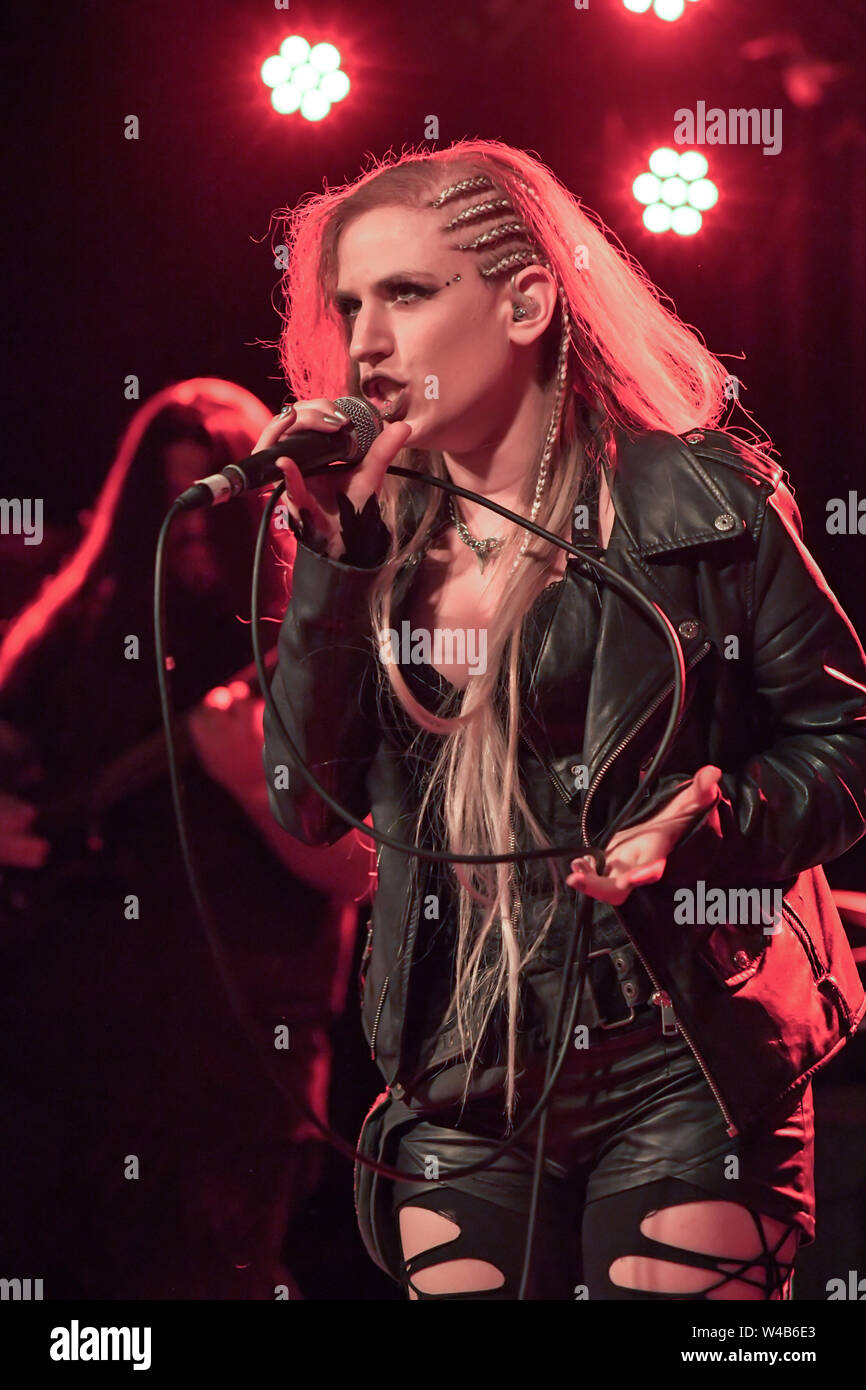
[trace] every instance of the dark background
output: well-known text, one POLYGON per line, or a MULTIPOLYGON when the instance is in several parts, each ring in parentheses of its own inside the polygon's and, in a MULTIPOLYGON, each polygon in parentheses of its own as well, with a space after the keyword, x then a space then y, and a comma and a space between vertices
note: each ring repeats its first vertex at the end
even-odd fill
MULTIPOLYGON (((17 537, 0 539, 7 582, 0 616, 7 617, 80 535, 81 514, 91 505, 137 402, 124 400, 124 377, 138 375, 142 401, 172 381, 199 375, 237 380, 278 411, 284 392, 272 343, 279 331, 270 225, 271 212, 359 174, 367 156, 422 143, 428 116, 439 116, 441 148, 462 137, 493 137, 534 152, 606 223, 745 386, 742 401, 779 450, 803 514, 807 544, 859 632, 866 630, 862 537, 826 534, 827 499, 862 487, 866 197, 862 8, 852 0, 825 6, 798 0, 697 0, 674 25, 626 12, 616 0, 592 0, 585 11, 564 0, 533 6, 514 0, 303 4, 281 11, 262 0, 153 0, 139 7, 93 0, 81 6, 15 6, 4 35, 2 94, 9 158, 5 220, 10 306, 6 339, 3 496, 42 496, 49 530, 43 547, 22 547, 17 537), (652 147, 673 142, 673 112, 703 100, 710 106, 783 108, 783 150, 766 157, 758 145, 705 148, 722 197, 695 238, 645 232, 630 188, 652 147), (292 32, 337 43, 354 88, 320 124, 275 114, 258 75, 260 64, 292 32), (124 116, 140 119, 140 139, 124 139, 124 116)), ((382 1081, 374 1067, 365 1071, 355 992, 350 988, 344 1033, 336 1037, 335 1104, 349 1132, 382 1081)), ((310 1264, 310 1297, 358 1296, 358 1277, 379 1298, 391 1287, 355 1251, 336 1268, 324 1247, 320 1275, 332 1293, 318 1292, 310 1264)), ((832 886, 866 889, 866 856, 862 843, 827 869, 832 886)), ((866 1217, 847 1201, 841 1221, 866 1260, 866 1217)), ((338 1158, 343 1204, 335 1239, 350 1226, 349 1168, 338 1158)), ((823 1083, 854 1084, 862 1112, 862 1087, 850 1061, 844 1077, 834 1062, 823 1083)), ((324 1199, 311 1214, 311 1242, 330 1206, 324 1199)), ((854 1153, 855 1131, 842 1130, 842 1151, 854 1153)))

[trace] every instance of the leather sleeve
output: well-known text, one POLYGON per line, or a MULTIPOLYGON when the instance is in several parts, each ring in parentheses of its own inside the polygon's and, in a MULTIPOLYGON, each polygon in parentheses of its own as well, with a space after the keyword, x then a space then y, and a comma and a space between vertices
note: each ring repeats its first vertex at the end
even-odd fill
MULTIPOLYGON (((852 625, 803 542, 799 512, 788 489, 782 484, 767 500, 760 525, 751 602, 753 656, 752 679, 756 699, 763 704, 776 735, 770 744, 735 770, 723 769, 720 800, 687 831, 668 859, 667 879, 690 882, 702 877, 720 884, 783 879, 839 857, 866 833, 866 656, 852 625)), ((657 810, 656 797, 670 796, 690 775, 666 774, 649 801, 657 810)))
MULTIPOLYGON (((274 703, 307 765, 333 796, 361 820, 371 811, 366 776, 381 737, 377 712, 378 660, 369 618, 369 595, 380 568, 361 568, 318 554, 299 540, 292 576, 292 597, 280 628, 277 669, 270 688, 274 703)), ((264 766, 271 808, 278 823, 299 841, 315 845, 332 844, 348 832, 348 824, 333 812, 296 768, 287 743, 264 708, 264 766)))

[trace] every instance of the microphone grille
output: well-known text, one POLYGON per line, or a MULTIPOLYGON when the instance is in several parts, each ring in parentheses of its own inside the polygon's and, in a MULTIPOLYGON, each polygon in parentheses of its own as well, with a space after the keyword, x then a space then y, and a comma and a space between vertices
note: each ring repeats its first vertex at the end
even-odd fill
POLYGON ((353 425, 356 445, 351 454, 345 458, 347 462, 359 461, 365 457, 376 438, 382 431, 383 423, 379 415, 366 400, 355 397, 340 397, 333 402, 349 419, 353 425))

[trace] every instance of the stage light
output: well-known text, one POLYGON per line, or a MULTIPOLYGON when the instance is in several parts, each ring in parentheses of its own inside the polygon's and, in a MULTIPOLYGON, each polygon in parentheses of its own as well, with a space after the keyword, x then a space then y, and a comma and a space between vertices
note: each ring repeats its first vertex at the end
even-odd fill
POLYGON ((343 99, 349 91, 350 83, 346 74, 341 70, 325 73, 320 81, 319 88, 332 103, 343 99))
POLYGON ((307 60, 311 51, 311 47, 307 40, 299 35, 292 35, 284 40, 280 47, 279 54, 293 67, 299 65, 307 60))
POLYGON ((680 171, 680 161, 681 157, 677 151, 667 147, 663 147, 655 149, 648 160, 650 170, 660 179, 670 177, 680 171))
POLYGON ((695 150, 679 152, 669 147, 659 147, 652 152, 648 161, 650 171, 639 174, 632 183, 632 192, 637 202, 643 204, 642 220, 645 227, 655 233, 671 231, 680 236, 694 236, 703 226, 702 213, 715 205, 720 195, 715 183, 706 176, 709 166, 705 154, 695 150))
POLYGON ((328 42, 312 44, 300 34, 288 36, 280 45, 278 54, 271 55, 263 62, 260 72, 263 83, 271 89, 271 104, 281 114, 299 113, 304 119, 314 122, 322 120, 330 111, 332 104, 344 100, 350 89, 349 77, 340 69, 341 55, 336 46, 328 42))
POLYGON ((688 195, 688 184, 681 178, 675 176, 664 180, 661 189, 661 200, 672 207, 677 207, 686 203, 688 195))
POLYGON ((705 156, 697 151, 688 151, 678 156, 679 160, 677 171, 682 178, 688 181, 703 179, 708 171, 708 162, 705 156))
POLYGON ((671 227, 672 209, 663 203, 657 202, 645 208, 643 214, 643 221, 648 230, 657 233, 668 231, 671 227))
POLYGON ((699 231, 702 224, 702 214, 694 208, 689 206, 681 206, 673 210, 671 220, 671 230, 680 235, 693 235, 699 231))
POLYGON ((315 45, 310 52, 309 61, 314 67, 322 73, 329 73, 340 67, 340 54, 338 49, 330 43, 323 42, 315 45))
POLYGON ((662 185, 661 180, 652 173, 643 173, 636 178, 632 186, 632 190, 635 197, 640 203, 647 205, 657 202, 660 198, 662 185))
POLYGON ((705 211, 713 207, 718 200, 718 190, 716 186, 711 180, 702 178, 690 184, 688 190, 688 202, 692 207, 705 211))
POLYGON ((323 119, 330 111, 331 103, 320 90, 316 89, 305 92, 300 107, 301 115, 311 121, 323 119))
POLYGON ((319 72, 309 63, 303 63, 293 70, 291 76, 292 84, 302 91, 309 91, 318 86, 320 78, 319 72))
POLYGON ((282 114, 292 114, 299 110, 304 94, 290 83, 283 83, 273 90, 271 99, 275 110, 282 114))
POLYGON ((631 12, 642 14, 652 10, 656 17, 667 22, 672 22, 682 17, 686 7, 685 0, 622 0, 624 7, 631 12))
POLYGON ((291 65, 278 55, 272 55, 263 62, 260 72, 263 81, 268 87, 275 88, 280 84, 288 81, 292 72, 291 65))

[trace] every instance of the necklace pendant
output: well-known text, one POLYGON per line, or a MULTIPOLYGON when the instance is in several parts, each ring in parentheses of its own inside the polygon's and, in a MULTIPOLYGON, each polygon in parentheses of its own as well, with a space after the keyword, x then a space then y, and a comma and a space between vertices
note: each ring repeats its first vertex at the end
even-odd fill
POLYGON ((501 546, 502 542, 500 538, 488 538, 487 540, 477 543, 476 552, 480 568, 482 575, 489 559, 497 553, 501 546))

